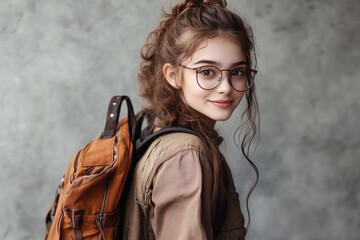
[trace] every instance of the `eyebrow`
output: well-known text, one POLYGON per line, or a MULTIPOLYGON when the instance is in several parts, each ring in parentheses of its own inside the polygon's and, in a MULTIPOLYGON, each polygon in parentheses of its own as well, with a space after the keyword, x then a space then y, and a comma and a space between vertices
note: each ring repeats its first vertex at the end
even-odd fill
MULTIPOLYGON (((220 64, 218 62, 210 60, 199 60, 201 61, 196 61, 198 62, 194 63, 194 65, 199 64, 208 64, 215 65, 219 66, 220 64)), ((231 65, 231 67, 234 67, 240 65, 247 65, 247 62, 245 61, 240 61, 238 62, 237 62, 231 65)))

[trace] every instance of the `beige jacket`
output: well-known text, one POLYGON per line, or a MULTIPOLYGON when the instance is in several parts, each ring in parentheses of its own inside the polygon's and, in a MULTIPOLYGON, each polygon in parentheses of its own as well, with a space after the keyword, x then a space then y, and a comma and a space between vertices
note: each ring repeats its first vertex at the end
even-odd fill
MULTIPOLYGON (((124 239, 132 240, 149 239, 168 240, 213 239, 212 222, 215 216, 215 209, 211 209, 212 183, 212 175, 210 159, 205 155, 205 151, 202 141, 194 135, 185 133, 172 133, 156 138, 136 166, 132 183, 126 205, 126 213, 124 223, 124 239)), ((226 216, 221 229, 216 239, 244 239, 246 232, 244 225, 244 219, 240 209, 238 195, 235 189, 232 176, 228 167, 229 185, 230 191, 226 216)))

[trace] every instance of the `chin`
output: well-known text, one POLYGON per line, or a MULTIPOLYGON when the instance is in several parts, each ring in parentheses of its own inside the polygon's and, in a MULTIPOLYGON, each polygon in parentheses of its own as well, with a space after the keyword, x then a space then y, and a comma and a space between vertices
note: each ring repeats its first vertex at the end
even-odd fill
POLYGON ((209 118, 215 121, 224 121, 228 120, 231 116, 232 115, 228 115, 224 116, 225 115, 221 116, 210 116, 209 118))

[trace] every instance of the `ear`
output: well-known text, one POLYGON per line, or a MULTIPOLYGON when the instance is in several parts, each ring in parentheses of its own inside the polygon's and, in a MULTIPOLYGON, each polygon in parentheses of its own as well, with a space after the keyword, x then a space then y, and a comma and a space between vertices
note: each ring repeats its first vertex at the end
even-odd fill
POLYGON ((176 89, 180 89, 182 87, 179 85, 179 81, 177 72, 175 67, 169 63, 166 63, 163 67, 163 73, 166 79, 170 85, 176 89))

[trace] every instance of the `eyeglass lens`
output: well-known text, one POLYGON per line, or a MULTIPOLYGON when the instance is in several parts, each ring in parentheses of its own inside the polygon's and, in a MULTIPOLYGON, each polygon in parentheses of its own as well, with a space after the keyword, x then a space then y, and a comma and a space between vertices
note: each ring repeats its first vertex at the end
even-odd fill
MULTIPOLYGON (((222 79, 222 71, 214 66, 205 66, 197 69, 197 80, 200 87, 208 90, 216 88, 220 83, 222 79)), ((228 77, 233 88, 238 91, 244 91, 251 87, 252 83, 254 79, 255 75, 252 71, 250 71, 245 68, 239 68, 229 71, 228 77)))

